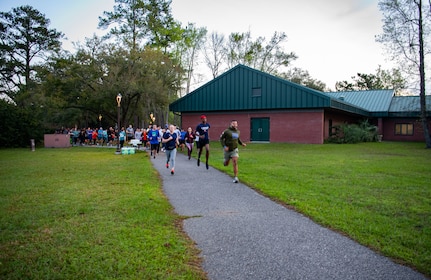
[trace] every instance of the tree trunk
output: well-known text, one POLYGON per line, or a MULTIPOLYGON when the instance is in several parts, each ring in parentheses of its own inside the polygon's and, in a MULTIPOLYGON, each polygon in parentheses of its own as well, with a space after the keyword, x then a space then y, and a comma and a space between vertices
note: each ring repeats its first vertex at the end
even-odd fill
POLYGON ((431 139, 428 126, 427 114, 425 89, 425 64, 424 53, 423 30, 422 6, 422 0, 420 0, 419 3, 419 47, 420 63, 419 67, 420 73, 420 108, 421 112, 420 116, 423 127, 424 135, 426 146, 426 148, 431 148, 431 139))

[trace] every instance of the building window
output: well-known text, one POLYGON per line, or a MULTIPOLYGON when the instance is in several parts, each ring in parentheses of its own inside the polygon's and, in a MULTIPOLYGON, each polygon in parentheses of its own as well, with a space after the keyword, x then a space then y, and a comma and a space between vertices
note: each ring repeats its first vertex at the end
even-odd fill
POLYGON ((262 91, 260 87, 258 88, 252 88, 252 97, 261 97, 262 93, 262 91))
POLYGON ((413 124, 409 123, 397 123, 399 124, 395 124, 395 135, 413 135, 413 124))

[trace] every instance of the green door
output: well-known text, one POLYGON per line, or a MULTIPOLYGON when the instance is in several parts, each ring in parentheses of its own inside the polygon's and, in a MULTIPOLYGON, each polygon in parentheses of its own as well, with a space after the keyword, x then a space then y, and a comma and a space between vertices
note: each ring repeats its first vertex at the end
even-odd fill
POLYGON ((269 137, 269 130, 270 126, 269 123, 270 119, 268 118, 251 118, 251 141, 263 141, 268 142, 270 138, 269 137))

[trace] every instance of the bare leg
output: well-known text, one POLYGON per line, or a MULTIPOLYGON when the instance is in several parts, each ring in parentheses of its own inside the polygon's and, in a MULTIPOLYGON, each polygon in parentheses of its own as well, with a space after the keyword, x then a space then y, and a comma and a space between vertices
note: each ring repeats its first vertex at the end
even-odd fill
POLYGON ((209 169, 208 161, 209 159, 209 144, 207 144, 205 145, 206 151, 206 169, 209 169))
POLYGON ((238 173, 238 157, 232 157, 233 168, 234 176, 237 177, 238 173))

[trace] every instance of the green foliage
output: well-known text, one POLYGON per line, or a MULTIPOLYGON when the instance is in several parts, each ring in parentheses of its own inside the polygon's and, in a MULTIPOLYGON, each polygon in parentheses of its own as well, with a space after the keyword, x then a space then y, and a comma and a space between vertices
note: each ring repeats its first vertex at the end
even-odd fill
POLYGON ((37 59, 44 59, 47 54, 52 51, 58 51, 61 44, 59 39, 64 35, 54 29, 49 29, 49 25, 50 21, 42 14, 30 6, 22 6, 14 9, 9 12, 0 12, 0 55, 1 59, 0 68, 0 88, 1 92, 7 95, 18 104, 23 104, 28 105, 35 102, 33 94, 34 61, 37 59))
POLYGON ((352 75, 353 82, 343 81, 337 82, 335 86, 337 91, 353 91, 368 90, 389 89, 400 90, 405 89, 407 85, 407 81, 402 75, 400 69, 385 70, 381 69, 380 64, 377 70, 376 69, 376 74, 369 74, 357 73, 357 77, 352 75))
MULTIPOLYGON (((85 45, 79 45, 75 54, 51 52, 59 50, 60 44, 58 40, 64 35, 52 29, 48 29, 49 21, 38 11, 29 6, 19 7, 8 13, 0 13, 2 19, 0 33, 1 42, 0 47, 0 91, 8 95, 19 106, 19 111, 12 113, 20 116, 14 118, 14 127, 21 127, 20 131, 33 124, 29 131, 40 131, 42 136, 45 129, 49 131, 61 127, 84 127, 98 125, 98 116, 102 115, 104 126, 114 126, 117 122, 117 110, 115 98, 119 92, 124 96, 121 105, 121 125, 142 126, 142 120, 152 111, 161 124, 167 115, 168 105, 173 99, 180 86, 183 73, 179 62, 170 59, 171 55, 161 52, 160 47, 166 47, 175 40, 179 40, 183 31, 178 28, 178 24, 173 21, 169 8, 169 1, 125 1, 121 0, 116 7, 121 10, 105 13, 105 18, 101 20, 101 27, 107 27, 114 23, 122 22, 118 29, 111 29, 112 33, 123 39, 126 43, 124 49, 95 36, 86 40, 85 45), (31 62, 35 58, 43 58, 42 63, 33 66, 31 62), (146 43, 155 48, 142 48, 144 38, 150 40, 146 43), (43 108, 44 114, 34 114, 34 108, 43 108), (21 115, 27 112, 26 119, 21 115)), ((14 137, 22 137, 17 133, 9 135, 11 142, 21 146, 22 142, 14 137)))
POLYGON ((35 107, 25 108, 19 107, 0 99, 0 147, 26 147, 30 146, 30 139, 34 139, 36 143, 42 141, 44 132, 44 128, 40 122, 41 118, 41 110, 35 107))
POLYGON ((286 79, 290 81, 307 87, 310 88, 322 91, 324 92, 330 89, 327 89, 326 84, 321 81, 312 78, 308 71, 296 67, 292 69, 291 69, 284 73, 279 74, 281 78, 286 79))
POLYGON ((161 0, 156 1, 148 0, 137 0, 133 1, 125 0, 116 0, 116 5, 113 12, 109 12, 105 11, 103 17, 99 17, 99 27, 106 28, 113 26, 108 33, 122 42, 124 47, 130 50, 137 51, 145 46, 149 46, 166 49, 172 43, 181 39, 182 30, 177 22, 172 17, 169 5, 171 1, 161 0))
POLYGON ((350 144, 362 142, 372 142, 378 140, 377 130, 378 132, 377 127, 368 123, 368 120, 364 120, 359 124, 346 124, 340 125, 335 127, 336 133, 328 138, 326 141, 328 143, 348 143, 350 144))
POLYGON ((264 37, 259 37, 255 40, 252 39, 250 31, 243 33, 231 33, 228 40, 227 47, 227 58, 229 67, 232 67, 238 64, 243 64, 248 66, 270 74, 276 74, 280 68, 289 66, 297 57, 293 52, 289 53, 285 52, 282 47, 282 43, 287 40, 287 35, 283 32, 280 33, 276 32, 267 43, 264 37))
POLYGON ((150 48, 131 52, 105 43, 98 38, 93 38, 86 41, 85 45, 80 46, 76 54, 69 57, 52 59, 43 72, 39 73, 39 78, 42 82, 40 87, 46 97, 47 107, 52 109, 47 117, 51 119, 45 123, 53 123, 57 122, 57 126, 67 126, 71 127, 76 124, 80 127, 98 124, 97 117, 101 114, 105 123, 113 126, 117 121, 117 108, 115 98, 119 92, 123 97, 121 104, 121 122, 122 126, 130 124, 140 127, 141 123, 135 123, 135 119, 139 117, 144 121, 151 111, 156 115, 156 119, 160 122, 165 114, 165 109, 172 100, 173 93, 178 90, 181 71, 168 56, 158 50, 150 48))

